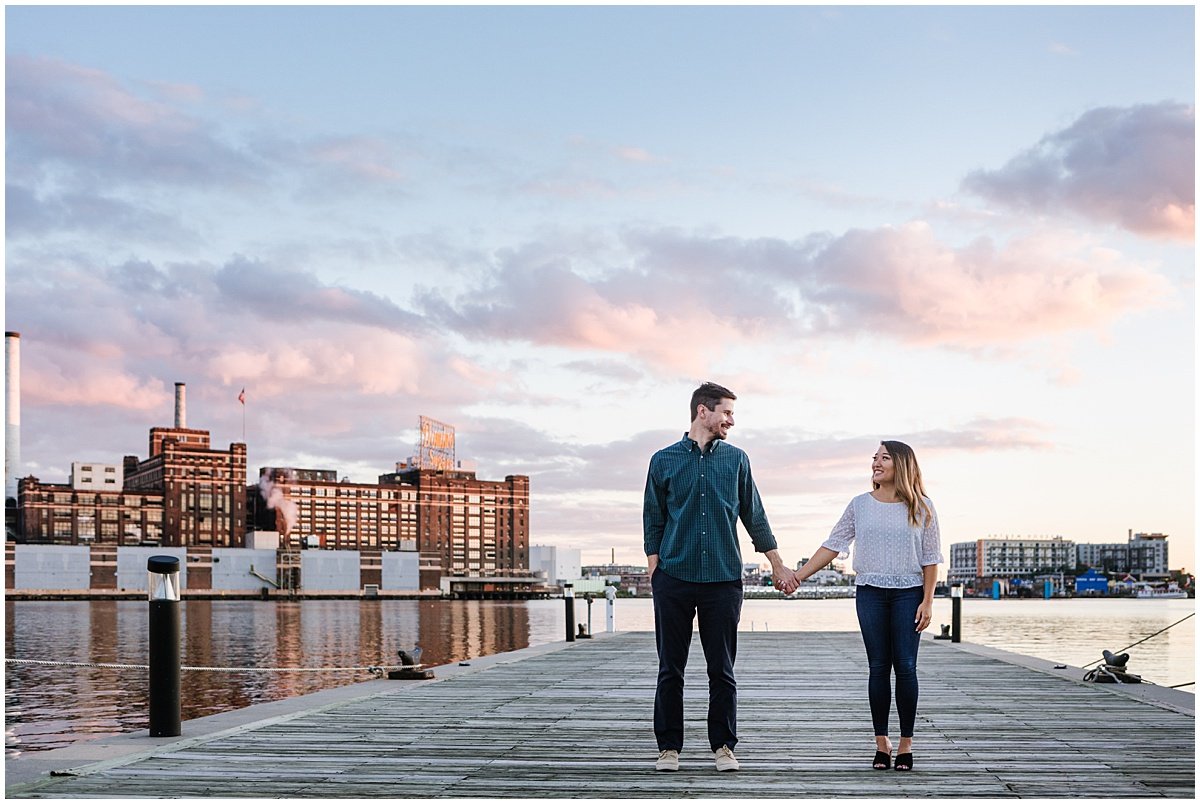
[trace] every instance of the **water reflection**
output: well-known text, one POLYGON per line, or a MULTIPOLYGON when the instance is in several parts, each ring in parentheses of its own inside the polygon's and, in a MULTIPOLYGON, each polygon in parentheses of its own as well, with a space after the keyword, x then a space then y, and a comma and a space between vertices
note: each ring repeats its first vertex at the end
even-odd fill
MULTIPOLYGON (((512 601, 371 601, 333 600, 296 602, 237 601, 187 601, 182 604, 183 660, 184 666, 235 668, 332 668, 398 664, 397 650, 421 646, 425 665, 438 665, 526 647, 530 644, 530 615, 525 603, 512 601)), ((145 669, 6 664, 6 754, 63 747, 82 738, 144 729, 148 724, 147 678, 145 669)), ((147 663, 146 605, 138 601, 6 601, 5 657, 71 662, 141 664, 147 663)), ((368 672, 231 672, 183 671, 181 685, 182 716, 184 720, 370 679, 368 672)))

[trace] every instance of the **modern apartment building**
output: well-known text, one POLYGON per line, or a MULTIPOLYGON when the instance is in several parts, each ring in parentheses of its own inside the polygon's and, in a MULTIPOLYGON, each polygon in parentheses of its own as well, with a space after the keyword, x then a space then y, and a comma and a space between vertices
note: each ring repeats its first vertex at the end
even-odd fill
POLYGON ((1159 533, 1150 534, 1146 533, 1131 533, 1129 539, 1129 556, 1130 572, 1139 576, 1168 576, 1168 552, 1167 535, 1159 533))
POLYGON ((952 544, 948 579, 950 583, 963 583, 978 580, 984 581, 1031 577, 1042 572, 1075 568, 1076 553, 1074 543, 1059 536, 1045 538, 999 538, 991 537, 970 542, 952 544))
POLYGON ((1134 533, 1129 529, 1127 541, 1123 543, 1078 544, 1077 549, 1077 563, 1107 573, 1129 573, 1136 576, 1165 577, 1169 574, 1168 535, 1159 533, 1134 533))
POLYGON ((1129 543, 1079 543, 1076 548, 1076 558, 1077 564, 1107 573, 1120 572, 1128 572, 1129 566, 1129 543))

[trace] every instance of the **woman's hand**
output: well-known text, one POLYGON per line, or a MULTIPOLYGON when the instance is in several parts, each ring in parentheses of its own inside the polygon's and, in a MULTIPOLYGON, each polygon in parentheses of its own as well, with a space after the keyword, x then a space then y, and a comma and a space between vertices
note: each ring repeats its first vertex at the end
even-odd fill
POLYGON ((914 622, 916 631, 920 632, 926 629, 931 623, 933 603, 932 599, 926 598, 918 607, 916 613, 914 622))

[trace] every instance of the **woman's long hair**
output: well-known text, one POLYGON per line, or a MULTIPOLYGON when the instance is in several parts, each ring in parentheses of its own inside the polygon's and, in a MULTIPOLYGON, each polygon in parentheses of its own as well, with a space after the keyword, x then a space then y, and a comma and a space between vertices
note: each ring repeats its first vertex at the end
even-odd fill
MULTIPOLYGON (((923 484, 922 475, 913 450, 904 442, 884 440, 880 442, 892 457, 894 472, 896 495, 907 505, 910 523, 916 527, 922 527, 928 523, 931 512, 925 500, 927 496, 923 484)), ((873 483, 875 489, 879 489, 879 484, 873 483)))

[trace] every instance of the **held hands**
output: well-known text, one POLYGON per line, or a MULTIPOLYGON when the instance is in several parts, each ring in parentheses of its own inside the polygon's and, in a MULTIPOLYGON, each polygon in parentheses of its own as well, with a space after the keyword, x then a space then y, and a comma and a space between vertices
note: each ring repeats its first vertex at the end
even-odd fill
POLYGON ((924 630, 931 624, 933 603, 931 599, 926 599, 918 606, 914 621, 916 631, 920 632, 924 630))
POLYGON ((773 568, 772 573, 773 583, 775 588, 787 594, 794 592, 798 587, 800 582, 796 572, 781 564, 773 568))

